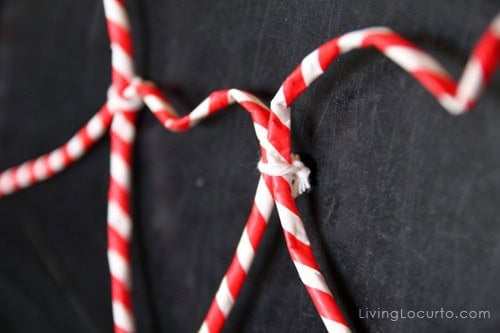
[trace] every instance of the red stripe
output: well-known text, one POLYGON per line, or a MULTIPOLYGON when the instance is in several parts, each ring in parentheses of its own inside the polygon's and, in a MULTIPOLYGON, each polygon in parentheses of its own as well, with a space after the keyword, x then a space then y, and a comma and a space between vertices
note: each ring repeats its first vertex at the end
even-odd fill
POLYGON ((119 72, 112 67, 112 80, 113 84, 121 95, 124 89, 128 87, 130 83, 130 78, 128 78, 124 76, 119 72))
POLYGON ((323 71, 325 71, 336 58, 339 54, 340 53, 340 49, 338 46, 338 38, 335 38, 321 45, 318 49, 318 56, 320 65, 323 71))
POLYGON ((109 37, 112 44, 114 43, 120 45, 127 54, 132 57, 132 41, 130 33, 126 28, 121 26, 115 22, 111 21, 112 20, 106 19, 109 37))
POLYGON ((211 93, 208 98, 209 98, 209 114, 213 113, 229 105, 229 101, 228 90, 220 90, 211 93))
POLYGON ((84 151, 86 151, 92 146, 94 142, 90 137, 88 133, 88 127, 84 127, 78 134, 78 136, 82 144, 84 151))
POLYGON ((212 302, 206 317, 205 320, 206 323, 210 332, 220 332, 223 326, 225 321, 225 317, 223 313, 220 309, 216 301, 216 299, 215 298, 212 302))
POLYGON ((295 69, 285 80, 282 85, 286 103, 287 106, 290 106, 293 102, 307 87, 307 86, 302 75, 301 66, 302 65, 298 65, 295 69))
POLYGON ((61 154, 63 161, 63 165, 64 165, 63 169, 68 166, 72 164, 75 160, 69 155, 68 148, 68 144, 66 144, 62 146, 61 150, 61 154))
POLYGON ((134 122, 137 116, 137 112, 134 110, 126 110, 124 109, 122 113, 122 114, 127 121, 132 125, 134 122))
POLYGON ((267 128, 269 120, 270 114, 269 110, 254 102, 250 101, 243 101, 239 103, 239 104, 249 112, 251 116, 253 122, 265 128, 267 128))
POLYGON ((238 260, 236 254, 233 258, 231 263, 226 274, 226 279, 228 286, 230 292, 233 299, 236 299, 246 278, 246 273, 238 260))
POLYGON ((116 231, 112 225, 108 223, 107 230, 108 250, 112 249, 119 253, 120 255, 128 261, 130 260, 129 251, 129 240, 124 238, 116 231))
POLYGON ((373 46, 383 52, 387 47, 398 46, 406 47, 415 49, 420 51, 420 49, 416 46, 395 33, 370 33, 363 39, 361 47, 365 48, 368 47, 373 46))
POLYGON ((130 292, 120 280, 113 276, 111 276, 112 299, 112 300, 117 301, 123 304, 126 309, 131 313, 132 313, 132 304, 130 294, 130 292))
POLYGON ((29 179, 30 185, 35 184, 37 181, 37 179, 35 175, 34 168, 36 159, 32 160, 31 160, 28 165, 29 175, 29 179))
POLYGON ((483 70, 483 84, 488 84, 495 70, 497 65, 500 58, 500 41, 494 34, 490 27, 481 37, 479 41, 476 44, 472 53, 472 57, 479 61, 483 70))
POLYGON ((184 131, 190 128, 190 119, 188 115, 185 116, 181 118, 173 119, 172 120, 171 124, 166 127, 170 130, 175 131, 184 131))
POLYGON ((297 208, 293 197, 291 193, 291 189, 289 183, 285 178, 280 176, 273 177, 274 185, 274 192, 273 190, 275 200, 285 207, 293 213, 298 216, 300 215, 297 208))
POLYGON ((11 177, 9 177, 9 181, 12 185, 11 187, 12 189, 11 193, 12 192, 18 191, 20 188, 20 187, 17 181, 17 174, 19 167, 20 166, 16 166, 12 168, 11 169, 11 177))
POLYGON ((441 96, 446 94, 451 95, 455 95, 457 87, 455 82, 450 78, 441 74, 430 71, 423 69, 417 70, 409 73, 413 76, 434 96, 439 99, 441 96))
MULTIPOLYGON (((273 177, 265 174, 264 174, 260 176, 263 178, 266 185, 269 190, 270 190, 271 194, 273 197, 274 199, 274 194, 272 188, 273 190, 273 177)), ((263 160, 266 164, 267 160, 264 159, 263 160)), ((265 157, 264 155, 263 157, 265 157)))
POLYGON ((302 264, 310 267, 319 271, 318 265, 314 257, 314 255, 310 246, 304 243, 298 239, 292 234, 284 230, 285 239, 291 256, 292 260, 298 262, 302 264))
POLYGON ((274 146, 283 158, 291 163, 290 152, 291 154, 290 129, 284 125, 281 121, 275 114, 271 114, 268 127, 268 139, 272 146, 274 146))
POLYGON ((258 248, 260 241, 266 229, 267 225, 266 221, 259 211, 257 207, 254 202, 251 210, 246 227, 249 238, 252 246, 255 251, 258 248))
POLYGON ((164 101, 168 101, 167 100, 164 94, 155 86, 150 82, 144 82, 136 86, 137 93, 144 98, 149 95, 151 95, 155 96, 164 101))
POLYGON ((324 292, 311 287, 305 286, 317 310, 321 316, 334 321, 343 325, 348 326, 339 308, 334 299, 331 295, 324 292))
POLYGON ((132 159, 132 151, 130 148, 130 143, 123 140, 121 138, 116 132, 112 130, 111 133, 112 138, 111 143, 111 152, 122 157, 122 158, 129 166, 130 168, 130 164, 132 159))
POLYGON ((108 201, 114 201, 127 213, 129 213, 129 195, 127 191, 111 177, 110 178, 110 182, 108 194, 108 201))

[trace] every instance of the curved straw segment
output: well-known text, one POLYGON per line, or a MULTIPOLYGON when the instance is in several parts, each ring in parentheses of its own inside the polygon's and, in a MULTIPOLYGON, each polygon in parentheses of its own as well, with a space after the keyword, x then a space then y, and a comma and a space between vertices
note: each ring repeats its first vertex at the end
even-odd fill
POLYGON ((63 171, 78 160, 87 153, 90 148, 104 135, 109 127, 112 120, 112 113, 105 104, 87 123, 62 146, 50 152, 16 166, 10 168, 0 173, 0 198, 14 193, 18 191, 50 178, 63 171))
POLYGON ((330 40, 323 44, 308 55, 301 62, 284 81, 271 102, 272 115, 269 123, 270 140, 273 145, 281 148, 283 158, 290 160, 290 151, 285 148, 290 146, 289 138, 290 122, 290 107, 293 102, 315 80, 322 75, 338 56, 353 50, 370 47, 375 47, 386 56, 400 66, 417 80, 424 88, 428 90, 449 113, 455 115, 463 113, 471 109, 482 91, 488 84, 500 60, 500 14, 498 14, 476 44, 460 79, 457 85, 444 68, 432 57, 402 37, 385 27, 374 27, 351 32, 330 40))

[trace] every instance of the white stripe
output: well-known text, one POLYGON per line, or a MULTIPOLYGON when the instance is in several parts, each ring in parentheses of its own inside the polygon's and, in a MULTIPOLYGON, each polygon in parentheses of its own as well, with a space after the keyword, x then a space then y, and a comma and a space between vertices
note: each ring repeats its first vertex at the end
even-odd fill
POLYGON ((280 120, 286 127, 290 128, 291 124, 290 119, 290 110, 291 109, 286 106, 286 101, 285 96, 283 91, 283 87, 282 85, 274 97, 271 102, 271 109, 272 111, 280 120))
POLYGON ((331 293, 323 277, 319 271, 294 260, 294 263, 296 267, 299 274, 300 278, 304 285, 308 286, 313 288, 324 292, 331 295, 331 293))
POLYGON ((123 283, 126 289, 130 291, 131 282, 130 277, 131 279, 131 273, 129 264, 126 259, 121 256, 118 252, 113 249, 108 249, 107 254, 109 267, 111 275, 118 280, 123 283))
POLYGON ((281 224, 284 230, 293 235, 302 242, 307 245, 311 245, 305 231, 302 220, 295 214, 279 202, 276 202, 276 206, 280 217, 281 224))
POLYGON ((135 329, 134 321, 133 316, 121 302, 113 301, 112 305, 114 324, 129 333, 133 333, 135 329))
POLYGON ((123 76, 129 80, 131 80, 135 76, 134 71, 134 66, 133 61, 129 54, 118 44, 112 42, 111 46, 112 52, 112 67, 117 71, 123 76))
POLYGON ((258 210, 266 222, 267 223, 273 209, 274 203, 272 195, 267 186, 262 176, 260 177, 256 192, 255 199, 255 204, 258 210))
POLYGON ((129 31, 129 26, 127 14, 124 7, 115 0, 105 0, 104 5, 105 15, 107 19, 119 25, 129 31))
POLYGON ((55 172, 61 171, 64 167, 64 161, 63 154, 61 148, 60 148, 53 151, 49 154, 48 160, 48 164, 51 169, 55 172))
POLYGON ((34 161, 33 170, 34 175, 37 180, 44 180, 48 178, 48 172, 46 164, 46 160, 43 156, 38 158, 34 161))
POLYGON ((14 188, 14 184, 12 176, 12 168, 3 172, 0 177, 0 187, 2 194, 9 194, 13 192, 14 188))
POLYGON ((207 98, 201 102, 192 112, 190 112, 188 116, 190 120, 190 126, 192 126, 196 124, 208 115, 210 110, 209 108, 210 106, 210 100, 211 99, 207 98))
POLYGON ((171 104, 167 103, 158 97, 154 95, 146 95, 144 98, 144 102, 152 112, 167 111, 170 115, 177 116, 177 114, 171 104))
POLYGON ((26 162, 21 165, 18 168, 15 175, 17 182, 17 183, 19 187, 24 188, 30 185, 31 184, 29 168, 30 162, 26 162))
POLYGON ((88 135, 91 139, 95 140, 103 135, 105 129, 102 120, 100 119, 99 114, 98 114, 91 118, 91 119, 86 127, 86 130, 88 135))
POLYGON ((267 135, 268 133, 267 128, 264 127, 259 124, 255 123, 253 123, 257 138, 258 139, 260 144, 261 144, 267 141, 267 135))
POLYGON ((388 46, 384 51, 385 55, 390 58, 404 69, 407 71, 411 72, 415 70, 422 69, 428 70, 447 77, 449 76, 445 69, 433 58, 427 54, 419 50, 403 46, 388 46))
POLYGON ((459 101, 464 105, 466 105, 468 101, 476 101, 483 87, 483 70, 480 62, 476 58, 471 58, 467 64, 458 85, 456 96, 458 101, 459 101))
POLYGON ((154 95, 147 95, 144 97, 144 101, 145 103, 148 107, 150 109, 154 112, 163 111, 165 108, 165 104, 162 99, 154 95))
POLYGON ((204 321, 198 332, 201 333, 208 333, 211 331, 209 331, 207 323, 204 321))
POLYGON ((254 250, 249 238, 249 236, 246 228, 245 228, 240 239, 236 252, 238 260, 245 272, 249 270, 254 258, 254 250))
POLYGON ((365 37, 370 34, 388 34, 393 32, 385 27, 373 27, 370 28, 359 30, 347 33, 340 37, 338 41, 338 45, 342 54, 356 48, 360 48, 365 37))
POLYGON ((229 92, 230 102, 235 101, 239 103, 246 102, 252 102, 256 104, 269 111, 269 107, 265 105, 262 101, 255 96, 249 93, 236 89, 230 89, 229 92))
POLYGON ((121 156, 115 153, 111 153, 110 165, 111 175, 115 181, 126 189, 128 189, 130 185, 130 168, 127 163, 123 160, 121 156))
POLYGON ((172 119, 169 119, 165 120, 165 121, 163 125, 165 128, 170 129, 174 122, 174 120, 172 119))
POLYGON ((130 238, 132 227, 132 222, 130 216, 115 202, 111 201, 108 206, 108 221, 109 225, 113 227, 121 237, 128 240, 130 238))
POLYGON ((492 29, 494 35, 498 38, 500 38, 500 14, 497 14, 497 15, 491 25, 491 29, 492 29))
POLYGON ((216 301, 220 309, 224 315, 226 317, 227 317, 234 303, 234 301, 230 293, 229 287, 228 286, 226 277, 224 277, 218 290, 216 294, 216 301))
POLYGON ((304 58, 301 64, 301 70, 304 81, 307 87, 319 76, 323 73, 323 69, 321 67, 319 60, 319 51, 316 49, 311 53, 304 58))
POLYGON ((321 317, 322 320, 327 330, 327 332, 332 333, 351 333, 350 329, 344 325, 324 317, 321 317))
POLYGON ((70 139, 67 145, 67 148, 68 154, 72 159, 76 159, 82 156, 84 152, 84 148, 83 143, 78 134, 77 134, 70 139))
POLYGON ((452 115, 458 115, 464 112, 465 110, 465 105, 458 101, 455 97, 448 94, 447 94, 440 96, 438 99, 439 103, 452 115))
POLYGON ((112 131, 116 134, 123 140, 128 143, 132 142, 135 136, 136 131, 134 126, 121 112, 115 115, 111 127, 112 131))

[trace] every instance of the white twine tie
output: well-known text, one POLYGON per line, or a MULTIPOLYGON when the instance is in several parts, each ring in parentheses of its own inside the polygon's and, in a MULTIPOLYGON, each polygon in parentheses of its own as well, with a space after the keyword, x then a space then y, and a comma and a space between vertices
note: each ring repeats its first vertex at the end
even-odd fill
POLYGON ((282 161, 274 161, 269 163, 265 163, 259 160, 258 169, 262 174, 266 174, 272 176, 284 176, 289 182, 291 186, 293 196, 296 197, 308 191, 311 187, 309 181, 310 170, 300 159, 299 155, 292 154, 292 164, 282 161))

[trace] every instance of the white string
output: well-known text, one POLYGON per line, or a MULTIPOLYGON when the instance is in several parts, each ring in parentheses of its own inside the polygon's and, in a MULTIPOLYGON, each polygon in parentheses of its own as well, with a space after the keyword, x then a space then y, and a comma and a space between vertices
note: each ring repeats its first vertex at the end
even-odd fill
POLYGON ((258 169, 262 174, 266 174, 272 176, 284 176, 289 182, 291 186, 293 196, 296 197, 303 193, 307 192, 311 187, 309 181, 310 170, 300 159, 299 155, 291 154, 292 162, 291 164, 284 161, 273 161, 269 163, 264 163, 263 161, 259 161, 258 165, 258 169))

